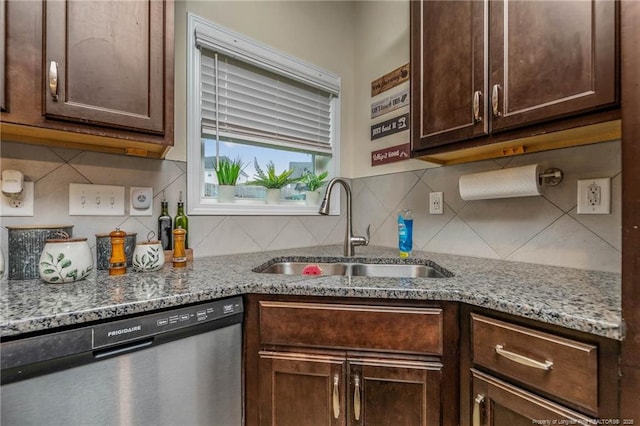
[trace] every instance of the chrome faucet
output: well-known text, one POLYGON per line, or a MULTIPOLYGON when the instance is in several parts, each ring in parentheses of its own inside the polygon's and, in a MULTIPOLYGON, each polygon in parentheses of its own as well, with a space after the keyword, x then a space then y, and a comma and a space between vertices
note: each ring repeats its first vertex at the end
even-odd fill
POLYGON ((348 183, 343 178, 334 178, 329 181, 318 212, 323 215, 328 215, 330 206, 330 195, 333 187, 336 183, 340 183, 345 190, 347 203, 347 225, 344 244, 344 256, 350 257, 354 255, 354 246, 364 246, 368 245, 370 237, 370 224, 367 228, 367 237, 353 235, 352 216, 352 199, 351 190, 348 183))

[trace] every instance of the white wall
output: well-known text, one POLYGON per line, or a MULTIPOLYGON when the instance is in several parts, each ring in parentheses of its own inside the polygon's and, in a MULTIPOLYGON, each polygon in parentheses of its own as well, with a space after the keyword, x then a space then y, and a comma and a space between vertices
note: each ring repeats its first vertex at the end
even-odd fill
POLYGON ((435 167, 435 165, 418 160, 403 161, 371 167, 370 152, 384 148, 409 143, 409 130, 371 141, 370 136, 370 126, 408 112, 409 105, 371 120, 370 115, 371 103, 401 91, 409 89, 409 81, 371 98, 371 82, 410 61, 409 14, 409 2, 405 0, 394 1, 355 1, 355 24, 354 28, 355 48, 355 104, 354 119, 355 137, 350 145, 353 166, 348 175, 353 178, 435 167))

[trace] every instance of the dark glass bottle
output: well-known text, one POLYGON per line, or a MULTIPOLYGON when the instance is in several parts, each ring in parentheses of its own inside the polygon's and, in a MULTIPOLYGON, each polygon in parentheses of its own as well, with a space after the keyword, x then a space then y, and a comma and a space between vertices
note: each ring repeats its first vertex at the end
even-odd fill
POLYGON ((168 211, 168 203, 163 194, 163 199, 161 202, 161 212, 158 218, 158 239, 160 240, 163 250, 172 250, 172 219, 168 211))
POLYGON ((186 231, 185 240, 185 249, 189 247, 188 243, 189 235, 188 222, 188 218, 184 211, 184 204, 182 200, 182 192, 180 192, 179 200, 177 204, 177 211, 176 215, 174 219, 174 224, 173 229, 177 229, 181 228, 186 231))

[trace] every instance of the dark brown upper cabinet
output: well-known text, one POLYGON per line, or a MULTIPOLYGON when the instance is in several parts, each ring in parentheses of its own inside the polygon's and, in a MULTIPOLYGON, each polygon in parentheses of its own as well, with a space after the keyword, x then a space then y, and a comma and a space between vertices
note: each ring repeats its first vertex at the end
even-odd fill
POLYGON ((45 52, 46 78, 45 115, 76 121, 162 133, 164 129, 163 116, 163 44, 151 42, 163 39, 164 25, 164 3, 156 1, 135 1, 115 2, 66 0, 62 1, 49 1, 45 3, 45 52))
MULTIPOLYGON (((547 132, 540 126, 560 119, 575 117, 618 106, 617 32, 617 2, 606 0, 582 1, 425 1, 411 2, 412 137, 412 149, 414 153, 429 149, 450 150, 450 145, 475 138, 474 146, 547 132)), ((584 121, 566 127, 585 125, 584 121)))
POLYGON ((488 134, 488 121, 485 116, 486 108, 482 107, 484 101, 487 70, 485 64, 485 35, 484 24, 486 11, 483 2, 473 1, 434 1, 427 0, 411 2, 411 56, 411 90, 412 138, 414 150, 488 134))
POLYGON ((5 0, 0 0, 0 111, 5 111, 5 66, 6 44, 6 30, 7 26, 6 17, 6 4, 5 0))
POLYGON ((173 144, 174 48, 174 5, 172 0, 92 1, 83 0, 27 1, 7 0, 7 112, 2 113, 3 140, 34 143, 149 157, 163 157, 173 144))

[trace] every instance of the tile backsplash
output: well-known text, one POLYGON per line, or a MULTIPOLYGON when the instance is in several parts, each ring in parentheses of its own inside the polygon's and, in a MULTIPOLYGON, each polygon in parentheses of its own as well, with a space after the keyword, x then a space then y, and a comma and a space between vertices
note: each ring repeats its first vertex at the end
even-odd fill
MULTIPOLYGON (((517 157, 356 179, 352 180, 355 233, 362 235, 367 224, 371 224, 372 244, 397 247, 396 211, 407 207, 414 212, 414 248, 445 253, 619 272, 621 254, 620 143, 615 141, 587 146, 526 155, 517 157), (559 186, 545 188, 544 196, 463 202, 458 193, 458 178, 464 174, 522 165, 540 163, 544 168, 557 167, 565 171, 565 179, 559 186), (612 208, 610 215, 576 215, 577 178, 612 177, 612 208), (434 191, 444 192, 444 215, 428 215, 428 193, 434 191)), ((95 234, 109 232, 117 227, 137 234, 138 241, 144 241, 151 230, 155 231, 163 190, 166 194, 173 217, 179 191, 186 191, 186 163, 147 159, 7 142, 2 142, 0 169, 20 169, 28 180, 35 181, 35 217, 1 217, 1 248, 7 254, 7 226, 30 225, 74 224, 74 236, 86 236, 95 252, 95 234), (88 183, 126 186, 127 200, 129 186, 151 186, 154 191, 154 216, 92 217, 68 215, 68 183, 88 183)), ((196 257, 343 243, 345 220, 343 216, 189 216, 190 242, 196 257)))

